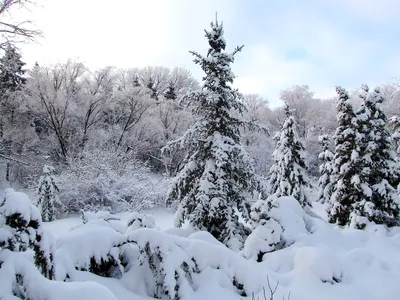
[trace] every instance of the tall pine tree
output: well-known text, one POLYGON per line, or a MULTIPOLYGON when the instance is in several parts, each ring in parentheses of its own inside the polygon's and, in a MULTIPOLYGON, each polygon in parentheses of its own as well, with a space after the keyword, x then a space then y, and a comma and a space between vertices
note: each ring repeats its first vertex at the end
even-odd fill
POLYGON ((56 197, 57 197, 55 192, 59 190, 55 182, 54 176, 55 168, 46 164, 43 168, 43 173, 39 180, 38 191, 37 190, 39 197, 38 202, 38 206, 42 216, 42 220, 45 222, 49 222, 55 220, 55 209, 56 197))
POLYGON ((336 223, 341 226, 349 224, 350 216, 353 209, 353 204, 359 201, 360 194, 354 184, 357 179, 357 169, 355 161, 358 156, 356 148, 356 129, 354 123, 355 114, 349 100, 348 92, 339 86, 336 90, 339 96, 337 107, 337 118, 338 126, 334 135, 335 149, 334 157, 332 167, 332 173, 331 182, 334 183, 332 187, 332 196, 330 200, 330 204, 327 209, 328 216, 331 223, 336 223))
POLYGON ((239 220, 236 210, 240 212, 245 219, 249 219, 249 205, 247 201, 247 195, 260 187, 260 182, 254 171, 251 158, 240 143, 240 126, 245 123, 238 117, 245 109, 241 100, 241 94, 230 86, 235 77, 229 64, 233 63, 235 54, 243 48, 238 46, 232 53, 224 52, 226 45, 223 35, 223 25, 217 21, 211 23, 211 30, 205 32, 210 47, 206 57, 194 52, 190 52, 195 56, 194 62, 200 65, 205 73, 202 89, 188 95, 184 100, 191 105, 196 121, 180 139, 169 144, 164 149, 164 153, 174 147, 183 147, 187 153, 183 166, 173 183, 172 187, 168 194, 168 201, 179 200, 179 206, 176 216, 176 226, 181 226, 186 220, 195 228, 208 231, 216 238, 231 248, 240 248, 248 232, 239 220))
POLYGON ((274 197, 288 196, 292 196, 298 200, 302 207, 310 206, 310 202, 305 192, 305 188, 308 184, 305 177, 306 164, 304 154, 304 147, 299 138, 297 130, 297 125, 295 119, 291 114, 289 106, 287 104, 285 109, 286 119, 282 127, 277 144, 276 148, 272 155, 274 162, 270 170, 269 179, 270 192, 274 197))
POLYGON ((358 151, 357 162, 358 178, 356 186, 361 194, 360 200, 355 205, 355 210, 353 216, 353 224, 358 228, 363 228, 368 221, 372 221, 378 224, 382 224, 393 225, 398 224, 399 210, 399 199, 396 190, 400 179, 399 168, 395 153, 392 149, 391 137, 387 127, 388 118, 382 108, 382 104, 385 100, 383 95, 379 88, 375 88, 367 97, 368 86, 363 86, 362 103, 361 107, 356 115, 355 123, 357 130, 357 147, 358 151))
MULTIPOLYGON (((5 50, 4 56, 0 58, 0 110, 1 108, 0 117, 0 138, 2 138, 2 148, 6 156, 10 156, 12 151, 12 134, 7 134, 7 129, 13 128, 15 124, 15 113, 17 106, 17 94, 16 92, 20 90, 26 82, 26 78, 24 77, 25 71, 23 68, 25 64, 21 59, 21 55, 17 51, 10 43, 5 50)), ((11 161, 8 161, 6 167, 6 180, 10 182, 11 168, 11 161)))
POLYGON ((322 152, 318 156, 321 163, 319 169, 320 173, 320 177, 318 181, 318 191, 317 202, 324 203, 330 199, 332 192, 332 185, 331 181, 332 169, 332 162, 334 157, 333 153, 329 149, 329 139, 328 135, 324 134, 319 137, 319 142, 322 148, 322 152))

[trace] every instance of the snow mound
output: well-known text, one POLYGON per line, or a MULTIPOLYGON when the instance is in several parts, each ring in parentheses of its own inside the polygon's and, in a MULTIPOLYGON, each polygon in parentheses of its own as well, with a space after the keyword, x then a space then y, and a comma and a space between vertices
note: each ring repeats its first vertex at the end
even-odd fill
POLYGON ((283 230, 282 236, 283 240, 286 245, 290 245, 296 241, 300 241, 303 237, 311 233, 311 229, 313 225, 313 218, 306 213, 296 199, 290 196, 285 196, 276 199, 273 204, 269 216, 274 219, 282 226, 283 230))
POLYGON ((342 278, 343 274, 342 268, 340 266, 340 261, 332 251, 328 248, 324 247, 319 247, 321 248, 307 246, 299 248, 295 253, 294 260, 294 271, 297 276, 302 277, 305 281, 305 278, 312 280, 314 278, 315 278, 323 282, 336 283, 340 282, 342 278))

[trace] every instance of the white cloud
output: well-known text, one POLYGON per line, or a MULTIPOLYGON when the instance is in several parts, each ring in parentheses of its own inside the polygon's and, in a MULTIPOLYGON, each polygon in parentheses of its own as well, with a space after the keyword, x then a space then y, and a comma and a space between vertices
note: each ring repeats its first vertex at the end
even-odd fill
POLYGON ((34 10, 32 15, 46 36, 40 44, 23 47, 24 58, 31 64, 35 61, 42 63, 52 63, 66 60, 71 57, 77 57, 92 68, 114 65, 118 67, 139 67, 148 65, 183 66, 191 70, 197 79, 201 79, 202 73, 199 67, 194 65, 189 50, 195 50, 204 54, 208 47, 203 31, 214 18, 217 10, 219 19, 224 21, 228 50, 239 44, 246 44, 243 52, 238 54, 233 69, 238 77, 235 84, 243 93, 259 93, 269 99, 272 105, 277 105, 280 91, 295 84, 308 84, 317 97, 334 96, 334 85, 359 85, 365 81, 371 84, 382 83, 377 81, 388 80, 396 75, 398 60, 387 57, 387 63, 381 64, 378 74, 373 72, 369 61, 385 47, 385 38, 367 38, 356 34, 348 29, 345 22, 360 22, 372 13, 379 22, 393 16, 394 0, 383 0, 382 5, 375 5, 378 0, 329 1, 308 6, 295 2, 290 5, 267 4, 263 1, 215 0, 190 1, 184 0, 107 0, 47 0, 41 8, 34 10), (305 54, 304 58, 293 60, 287 58, 286 53, 292 49, 301 49, 305 54))

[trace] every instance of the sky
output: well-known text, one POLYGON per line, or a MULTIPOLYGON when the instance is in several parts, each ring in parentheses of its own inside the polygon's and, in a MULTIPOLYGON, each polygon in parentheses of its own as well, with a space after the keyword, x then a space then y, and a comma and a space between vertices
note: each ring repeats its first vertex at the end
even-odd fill
POLYGON ((189 49, 206 54, 208 44, 203 33, 218 12, 218 20, 223 21, 228 52, 238 45, 244 45, 243 51, 237 55, 232 69, 237 77, 234 85, 243 93, 257 93, 266 98, 273 107, 281 104, 279 97, 281 90, 297 85, 307 84, 318 99, 335 96, 335 85, 341 85, 349 90, 366 83, 372 86, 386 83, 400 76, 400 20, 398 16, 400 1, 394 0, 196 0, 37 0, 38 5, 27 12, 18 11, 13 13, 16 17, 32 19, 45 35, 35 44, 21 45, 22 55, 29 67, 36 61, 42 65, 64 62, 70 58, 78 59, 93 69, 111 66, 126 68, 148 66, 185 67, 193 73, 194 77, 200 80, 203 74, 199 66, 195 65, 189 49))

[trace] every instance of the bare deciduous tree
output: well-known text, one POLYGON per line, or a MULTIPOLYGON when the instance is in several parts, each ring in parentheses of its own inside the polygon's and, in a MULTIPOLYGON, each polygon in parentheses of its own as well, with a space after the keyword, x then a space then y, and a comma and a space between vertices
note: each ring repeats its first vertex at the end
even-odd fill
POLYGON ((102 118, 107 101, 112 97, 114 84, 115 84, 115 77, 112 72, 113 68, 111 67, 107 67, 90 74, 85 78, 84 87, 84 99, 78 104, 82 110, 83 135, 82 139, 81 146, 84 147, 88 138, 88 133, 89 129, 98 123, 102 118))
POLYGON ((70 60, 65 64, 59 64, 51 68, 37 68, 31 73, 31 77, 28 82, 29 104, 33 114, 43 122, 55 135, 59 144, 61 155, 65 159, 68 154, 68 146, 67 137, 72 134, 69 132, 71 121, 77 115, 73 112, 79 99, 82 87, 80 82, 86 69, 82 63, 76 62, 70 60))
POLYGON ((22 21, 18 22, 11 18, 11 12, 16 9, 21 8, 26 8, 30 5, 35 5, 35 2, 30 0, 0 0, 0 48, 3 49, 10 44, 16 45, 15 44, 28 41, 34 41, 37 37, 42 35, 41 31, 35 27, 31 21, 22 21))

